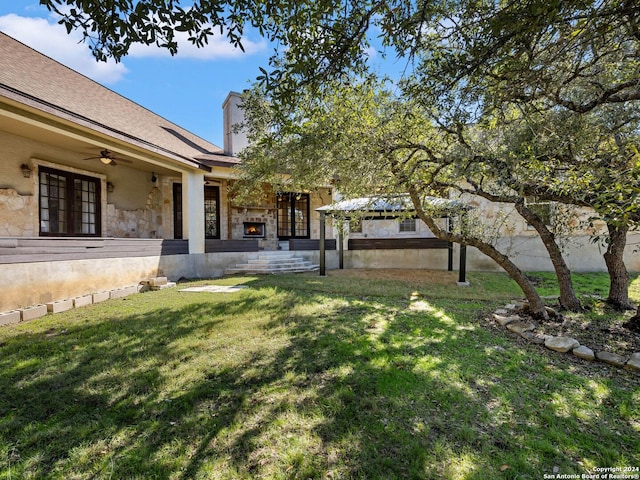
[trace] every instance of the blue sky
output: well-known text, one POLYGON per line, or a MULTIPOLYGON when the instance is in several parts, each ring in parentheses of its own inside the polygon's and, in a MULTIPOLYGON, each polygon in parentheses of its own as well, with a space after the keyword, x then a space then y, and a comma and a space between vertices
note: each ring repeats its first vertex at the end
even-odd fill
MULTIPOLYGON (((65 27, 57 23, 58 19, 36 0, 0 0, 0 30, 40 52, 79 72, 201 137, 223 147, 222 104, 230 91, 240 91, 250 87, 260 73, 259 66, 268 69, 268 59, 274 48, 256 33, 248 32, 243 41, 245 51, 231 47, 224 36, 213 37, 205 48, 196 48, 186 40, 179 41, 179 55, 172 57, 163 48, 135 45, 121 62, 96 62, 87 45, 81 42, 82 36, 78 31, 67 34, 65 27)), ((372 47, 366 53, 373 67, 395 77, 402 76, 406 66, 406 60, 385 60, 372 47)))
POLYGON ((86 44, 78 43, 82 35, 75 32, 69 35, 44 6, 40 6, 37 0, 2 0, 0 4, 0 30, 39 51, 196 134, 222 147, 222 103, 230 91, 241 91, 249 86, 260 73, 259 66, 267 67, 268 56, 273 52, 268 43, 256 35, 249 34, 244 43, 245 53, 228 45, 224 37, 212 40, 207 48, 198 49, 185 42, 181 45, 179 53, 175 58, 155 47, 135 47, 121 63, 97 63, 93 58, 86 44))

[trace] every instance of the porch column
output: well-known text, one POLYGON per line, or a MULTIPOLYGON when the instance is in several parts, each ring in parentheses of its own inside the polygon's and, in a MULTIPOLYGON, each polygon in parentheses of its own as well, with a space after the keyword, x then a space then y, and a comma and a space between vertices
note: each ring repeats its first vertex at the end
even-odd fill
POLYGON ((182 192, 183 212, 183 232, 188 240, 189 254, 200 254, 205 253, 205 236, 204 213, 204 173, 199 171, 193 172, 183 172, 182 175, 183 194, 182 192))

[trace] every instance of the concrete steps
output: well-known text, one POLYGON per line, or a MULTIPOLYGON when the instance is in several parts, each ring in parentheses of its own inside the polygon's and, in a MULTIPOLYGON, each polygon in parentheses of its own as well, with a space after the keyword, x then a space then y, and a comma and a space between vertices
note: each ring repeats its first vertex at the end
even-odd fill
POLYGON ((271 252, 263 252, 255 259, 249 259, 247 264, 239 264, 225 270, 225 275, 240 274, 269 274, 292 273, 299 273, 317 271, 320 267, 296 256, 290 252, 275 251, 271 252))

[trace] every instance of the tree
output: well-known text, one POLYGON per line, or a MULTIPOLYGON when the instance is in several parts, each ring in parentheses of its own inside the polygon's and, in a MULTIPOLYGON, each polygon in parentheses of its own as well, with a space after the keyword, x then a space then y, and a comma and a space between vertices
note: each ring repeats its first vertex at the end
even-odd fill
MULTIPOLYGON (((556 242, 555 234, 526 208, 526 199, 533 197, 543 200, 590 208, 605 223, 609 233, 605 258, 611 279, 608 302, 619 309, 629 308, 628 291, 628 276, 623 260, 623 255, 627 230, 637 225, 639 184, 638 179, 638 155, 629 139, 638 137, 632 132, 624 132, 625 126, 635 124, 637 114, 623 105, 606 106, 607 112, 599 108, 583 113, 545 108, 533 101, 526 105, 508 105, 483 117, 482 123, 469 127, 460 124, 450 131, 458 136, 465 150, 457 161, 469 185, 464 191, 495 201, 513 203, 520 214, 538 231, 554 265, 561 291, 560 303, 570 309, 580 308, 573 292, 569 271, 556 242)), ((566 229, 565 224, 554 225, 553 230, 566 229)))
POLYGON ((438 238, 475 247, 498 263, 519 285, 528 299, 532 313, 542 318, 547 318, 546 309, 530 280, 511 260, 493 244, 496 229, 483 221, 469 222, 468 214, 459 216, 455 222, 456 230, 446 231, 436 220, 443 212, 426 199, 448 187, 459 188, 460 178, 454 164, 456 157, 452 152, 457 146, 457 138, 436 127, 417 105, 399 99, 375 80, 334 87, 332 94, 323 96, 321 104, 315 97, 301 97, 294 109, 284 116, 274 115, 264 99, 264 93, 259 88, 244 95, 243 100, 251 144, 242 154, 244 176, 239 184, 252 193, 267 183, 283 190, 304 190, 331 183, 346 197, 378 195, 384 198, 409 192, 417 214, 438 238))
POLYGON ((625 149, 637 150, 638 138, 637 102, 640 97, 638 62, 640 8, 636 2, 545 2, 529 1, 518 4, 481 2, 476 5, 464 1, 461 8, 444 14, 422 48, 414 48, 411 52, 425 60, 419 62, 416 75, 405 82, 405 90, 431 108, 434 103, 439 106, 438 121, 452 130, 460 130, 464 125, 487 118, 503 120, 504 111, 518 107, 527 119, 527 128, 542 118, 546 120, 566 117, 571 125, 579 125, 576 131, 558 127, 560 122, 550 122, 556 129, 538 128, 536 137, 512 146, 520 157, 532 148, 531 162, 523 162, 515 179, 529 178, 525 188, 520 182, 517 189, 524 193, 544 192, 546 198, 594 208, 606 223, 610 234, 605 260, 611 278, 608 302, 619 308, 629 308, 627 272, 622 258, 627 230, 634 226, 638 208, 637 156, 634 164, 625 153, 625 149), (593 150, 574 148, 583 143, 585 133, 594 137, 593 150), (554 143, 549 151, 548 134, 539 135, 542 130, 554 130, 554 143), (567 171, 578 181, 573 184, 566 182, 567 171), (598 182, 588 181, 594 177, 596 165, 598 182), (613 193, 626 191, 626 199, 613 193), (585 123, 594 126, 594 131, 584 128, 585 123), (625 175, 614 172, 620 166, 625 175), (534 178, 542 172, 546 179, 534 178))

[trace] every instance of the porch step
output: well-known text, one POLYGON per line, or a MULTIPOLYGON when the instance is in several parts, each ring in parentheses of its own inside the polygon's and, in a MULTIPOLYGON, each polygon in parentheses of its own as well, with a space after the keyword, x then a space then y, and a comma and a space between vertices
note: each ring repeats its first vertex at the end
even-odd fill
POLYGON ((318 270, 319 266, 296 256, 292 253, 288 252, 273 251, 275 252, 263 252, 255 259, 249 259, 247 263, 243 264, 239 264, 225 270, 225 275, 240 274, 268 274, 291 273, 298 273, 309 272, 318 270))

